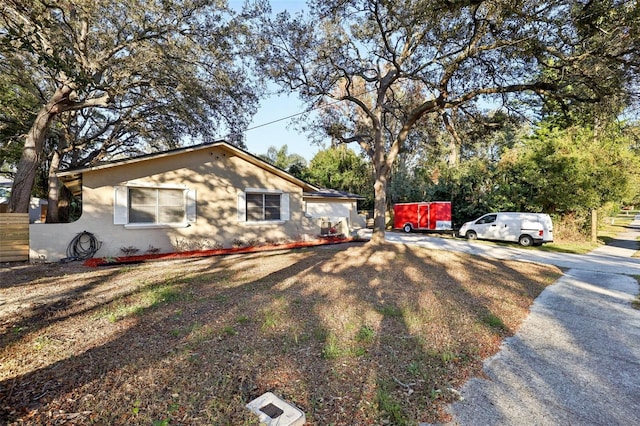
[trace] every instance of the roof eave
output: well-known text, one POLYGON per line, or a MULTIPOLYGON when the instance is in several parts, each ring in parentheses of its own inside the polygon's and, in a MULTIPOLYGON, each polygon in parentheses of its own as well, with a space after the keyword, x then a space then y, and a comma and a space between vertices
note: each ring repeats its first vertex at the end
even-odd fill
POLYGON ((354 200, 365 200, 366 198, 362 196, 355 194, 330 194, 322 193, 306 192, 302 194, 304 198, 327 199, 331 199, 354 200))
POLYGON ((212 143, 199 145, 163 152, 151 154, 129 159, 118 160, 113 162, 89 167, 65 170, 55 173, 71 191, 76 195, 81 194, 82 178, 82 174, 88 172, 102 170, 119 166, 132 164, 153 159, 163 158, 174 155, 219 147, 229 150, 239 157, 255 165, 297 185, 308 191, 318 191, 320 188, 300 179, 281 169, 270 164, 256 156, 248 152, 234 146, 224 141, 217 141, 212 143), (74 188, 72 189, 66 182, 73 182, 74 188))

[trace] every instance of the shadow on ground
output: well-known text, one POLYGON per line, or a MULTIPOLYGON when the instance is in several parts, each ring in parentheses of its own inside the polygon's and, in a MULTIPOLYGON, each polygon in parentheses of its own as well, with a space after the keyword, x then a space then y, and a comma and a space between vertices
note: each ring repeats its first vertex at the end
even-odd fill
POLYGON ((231 256, 102 269, 94 274, 86 269, 66 276, 64 268, 43 278, 43 285, 70 278, 75 284, 72 294, 60 286, 58 296, 37 306, 20 310, 14 322, 6 321, 1 340, 0 419, 23 424, 62 423, 149 424, 157 420, 183 424, 250 424, 256 421, 243 405, 269 390, 303 408, 310 424, 401 424, 419 421, 434 422, 444 420, 442 407, 457 398, 457 389, 469 376, 481 373, 482 359, 496 352, 503 337, 512 335, 525 316, 534 298, 560 275, 557 268, 524 263, 495 261, 459 254, 395 245, 362 245, 231 256))

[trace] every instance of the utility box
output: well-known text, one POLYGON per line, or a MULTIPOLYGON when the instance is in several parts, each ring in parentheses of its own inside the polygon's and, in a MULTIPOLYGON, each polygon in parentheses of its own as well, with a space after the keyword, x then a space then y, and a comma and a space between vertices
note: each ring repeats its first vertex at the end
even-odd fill
POLYGON ((260 423, 269 426, 300 426, 305 424, 306 420, 304 412, 270 392, 267 392, 246 405, 248 409, 258 415, 260 423))
POLYGON ((344 225, 343 227, 343 221, 346 221, 346 218, 321 218, 320 223, 320 237, 330 237, 339 236, 343 234, 344 225))
POLYGON ((408 233, 414 230, 448 231, 452 231, 452 210, 450 201, 434 201, 430 202, 398 203, 393 206, 394 212, 394 229, 401 229, 408 233))

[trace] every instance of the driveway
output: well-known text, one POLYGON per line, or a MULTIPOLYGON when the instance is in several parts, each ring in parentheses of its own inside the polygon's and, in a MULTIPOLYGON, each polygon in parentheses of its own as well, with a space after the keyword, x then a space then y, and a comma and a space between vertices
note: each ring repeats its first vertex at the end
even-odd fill
POLYGON ((524 249, 515 244, 506 246, 487 244, 482 242, 448 238, 431 237, 424 234, 409 234, 386 232, 386 240, 395 243, 416 245, 428 248, 461 252, 481 256, 498 259, 523 261, 550 264, 565 268, 572 268, 598 272, 605 272, 617 274, 640 275, 640 258, 631 258, 636 250, 629 248, 630 243, 636 244, 635 237, 640 236, 640 217, 634 222, 638 228, 620 236, 616 246, 607 246, 597 249, 586 255, 540 251, 535 248, 524 249))
POLYGON ((485 378, 474 378, 467 382, 461 390, 462 399, 449 407, 452 425, 622 425, 640 424, 640 310, 632 308, 632 301, 639 291, 638 281, 631 275, 640 275, 640 259, 629 258, 635 251, 636 239, 640 234, 640 216, 636 216, 628 232, 621 234, 613 245, 597 249, 586 255, 552 253, 449 239, 443 239, 414 234, 387 234, 387 241, 414 244, 430 248, 458 251, 486 257, 552 264, 568 269, 563 277, 543 291, 532 306, 530 314, 514 336, 505 340, 499 353, 484 362, 485 378))

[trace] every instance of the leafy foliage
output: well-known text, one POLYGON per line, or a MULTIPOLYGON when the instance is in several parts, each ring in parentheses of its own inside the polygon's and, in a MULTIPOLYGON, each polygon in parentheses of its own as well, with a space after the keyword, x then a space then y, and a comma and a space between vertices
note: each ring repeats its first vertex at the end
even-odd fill
POLYGON ((636 190, 638 159, 630 150, 630 140, 612 128, 599 131, 589 128, 578 128, 574 127, 564 130, 543 127, 520 147, 513 148, 519 151, 518 161, 504 165, 501 171, 509 176, 509 181, 526 190, 529 194, 528 205, 529 209, 551 212, 584 212, 602 206, 608 202, 624 202, 632 199, 636 190))
POLYGON ((639 175, 640 159, 634 149, 636 142, 631 128, 613 124, 597 129, 586 126, 573 126, 562 130, 550 124, 543 124, 529 136, 521 134, 507 145, 498 143, 490 150, 500 152, 496 158, 477 156, 461 161, 456 167, 448 167, 443 163, 433 165, 423 164, 424 169, 414 169, 412 174, 402 170, 399 178, 394 177, 393 181, 406 179, 420 191, 423 200, 451 200, 453 204, 453 222, 457 225, 491 211, 521 211, 544 212, 569 218, 585 230, 589 223, 586 219, 591 210, 634 203, 640 194, 639 175))
POLYGON ((62 165, 79 166, 93 164, 101 159, 138 152, 147 152, 191 141, 225 136, 231 141, 242 146, 241 134, 256 106, 256 89, 238 57, 247 34, 241 18, 234 18, 222 1, 205 2, 193 0, 146 1, 138 0, 87 0, 46 2, 41 0, 7 0, 0 10, 0 55, 5 62, 5 70, 15 74, 20 71, 25 77, 23 88, 36 88, 40 108, 23 141, 31 154, 23 156, 17 165, 18 170, 11 207, 23 209, 33 186, 33 172, 45 157, 44 141, 55 122, 62 127, 60 143, 48 152, 59 152, 62 165))
POLYGON ((322 187, 334 189, 355 194, 361 195, 366 198, 360 207, 366 209, 371 207, 373 198, 372 189, 372 182, 373 178, 371 168, 367 162, 353 151, 344 145, 325 149, 318 152, 310 162, 306 177, 308 181, 322 187))
POLYGON ((256 29, 262 33, 259 64, 285 91, 296 90, 311 108, 324 107, 326 112, 311 126, 341 143, 357 142, 372 160, 375 173, 375 219, 374 242, 383 240, 387 182, 399 154, 418 141, 415 131, 423 120, 441 119, 453 141, 447 155, 455 160, 461 140, 452 117, 471 113, 480 105, 489 101, 509 109, 525 109, 540 96, 561 103, 566 99, 576 102, 597 102, 615 90, 619 93, 633 73, 639 39, 633 31, 638 23, 632 18, 616 19, 617 13, 607 13, 607 4, 637 13, 635 2, 615 1, 597 2, 596 14, 590 10, 594 2, 555 1, 491 2, 428 2, 417 0, 394 2, 375 0, 310 1, 310 14, 291 17, 286 11, 271 20, 268 7, 258 2, 265 14, 256 29))
MULTIPOLYGON (((35 87, 28 87, 21 83, 26 78, 26 70, 20 67, 3 60, 0 63, 0 171, 4 173, 11 173, 13 165, 17 164, 21 155, 22 147, 20 137, 26 133, 35 117, 40 101, 35 87)), ((0 54, 0 59, 4 59, 0 54)))
POLYGON ((62 110, 78 110, 95 105, 104 108, 100 119, 113 126, 121 126, 123 121, 142 138, 161 138, 166 141, 186 134, 210 137, 219 135, 217 125, 222 124, 231 132, 241 131, 246 123, 247 113, 253 109, 255 98, 235 59, 238 50, 234 45, 242 35, 242 25, 230 18, 230 14, 221 2, 203 2, 180 0, 158 2, 134 1, 65 1, 53 2, 11 0, 3 9, 1 16, 3 54, 21 64, 28 64, 34 67, 32 75, 40 88, 47 93, 67 83, 74 90, 62 110), (105 99, 103 103, 91 104, 98 99, 105 99))
POLYGON ((259 155, 260 158, 281 169, 284 170, 297 177, 302 179, 306 176, 307 164, 305 158, 298 154, 293 153, 291 154, 288 153, 288 146, 285 144, 279 149, 274 146, 269 146, 267 153, 263 155, 259 155))

